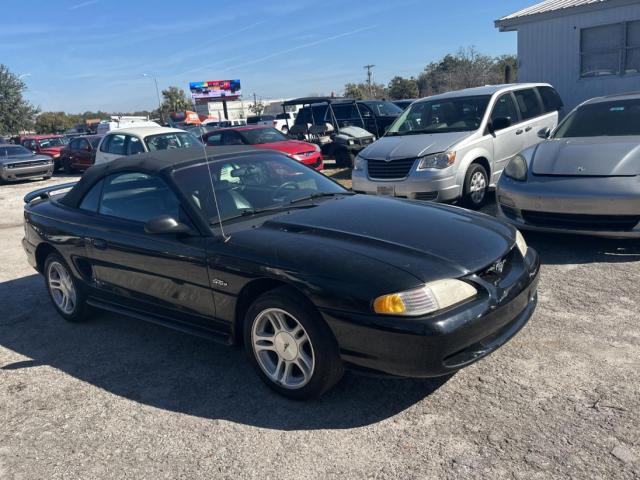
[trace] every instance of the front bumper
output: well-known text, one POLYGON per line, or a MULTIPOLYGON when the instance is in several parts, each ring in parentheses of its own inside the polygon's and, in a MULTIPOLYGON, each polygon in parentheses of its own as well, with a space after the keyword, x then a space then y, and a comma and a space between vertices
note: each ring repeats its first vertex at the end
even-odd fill
POLYGON ((323 169, 324 167, 322 154, 318 152, 303 158, 300 162, 310 167, 319 171, 323 169))
POLYGON ((530 270, 517 285, 516 293, 512 292, 507 300, 498 304, 489 299, 481 299, 439 315, 416 318, 403 318, 374 315, 360 315, 337 312, 322 311, 323 316, 337 338, 342 358, 351 367, 397 376, 421 378, 443 376, 454 372, 490 354, 504 344, 520 331, 531 317, 537 304, 537 290, 539 274, 539 263, 536 252, 530 249, 530 270))
POLYGON ((381 180, 369 178, 366 168, 352 171, 352 188, 356 193, 373 194, 382 194, 411 199, 438 201, 442 202, 455 200, 461 196, 462 186, 457 183, 455 172, 443 172, 443 174, 426 171, 422 172, 417 171, 415 165, 406 178, 397 180, 381 180))
POLYGON ((520 229, 552 233, 563 233, 596 236, 612 238, 640 238, 640 177, 538 177, 532 176, 525 182, 519 182, 503 176, 498 185, 496 196, 498 207, 498 216, 520 229))
POLYGON ((4 181, 16 181, 53 175, 54 165, 55 164, 51 163, 47 165, 27 166, 17 166, 13 168, 0 168, 0 178, 4 181))

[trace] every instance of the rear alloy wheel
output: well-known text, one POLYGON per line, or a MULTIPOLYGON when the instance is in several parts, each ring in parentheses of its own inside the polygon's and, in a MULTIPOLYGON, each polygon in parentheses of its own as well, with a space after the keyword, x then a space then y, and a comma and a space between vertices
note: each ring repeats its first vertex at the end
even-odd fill
POLYGON ((467 208, 476 210, 481 208, 486 203, 489 183, 487 173, 484 167, 479 164, 472 164, 469 168, 465 176, 463 202, 467 208))
POLYGON ((342 377, 343 369, 336 342, 330 331, 318 313, 307 301, 296 292, 287 288, 278 288, 262 295, 250 306, 245 319, 245 346, 250 360, 265 383, 280 394, 295 399, 304 399, 318 396, 328 390, 342 377))
POLYGON ((70 271, 67 264, 61 256, 56 253, 52 253, 47 258, 45 264, 45 278, 47 289, 54 306, 60 315, 66 320, 76 322, 82 321, 86 319, 88 311, 84 295, 78 287, 78 283, 74 278, 70 271))

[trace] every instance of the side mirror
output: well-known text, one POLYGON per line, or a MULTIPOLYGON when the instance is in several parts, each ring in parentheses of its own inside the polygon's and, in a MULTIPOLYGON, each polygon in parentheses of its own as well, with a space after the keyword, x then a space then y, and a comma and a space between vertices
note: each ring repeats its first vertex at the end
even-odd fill
POLYGON ((192 230, 186 225, 180 222, 173 217, 168 215, 164 215, 150 220, 144 225, 145 232, 151 234, 176 234, 191 233, 192 230))
POLYGON ((490 127, 489 129, 491 133, 510 127, 512 123, 510 119, 506 117, 499 117, 495 119, 490 123, 490 127))
POLYGON ((537 136, 542 139, 546 139, 549 138, 551 132, 550 128, 546 127, 537 132, 537 136))

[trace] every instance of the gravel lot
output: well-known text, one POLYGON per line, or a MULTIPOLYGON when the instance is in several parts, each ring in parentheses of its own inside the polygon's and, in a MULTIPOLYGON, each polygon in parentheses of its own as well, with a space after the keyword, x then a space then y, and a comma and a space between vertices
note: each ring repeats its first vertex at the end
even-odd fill
MULTIPOLYGON (((292 479, 375 478, 640 478, 640 242, 526 234, 527 241, 538 250, 543 261, 539 307, 527 327, 500 351, 447 379, 438 381, 379 379, 348 374, 335 390, 315 402, 296 403, 278 397, 263 386, 244 359, 242 352, 120 316, 103 313, 87 324, 73 325, 60 320, 49 302, 42 279, 27 265, 20 243, 22 236, 22 196, 44 182, 0 185, 0 246, 4 260, 0 265, 0 479, 109 478, 269 478, 292 479)), ((67 181, 68 177, 55 177, 47 183, 67 181)), ((342 172, 332 172, 338 178, 349 178, 342 172)))

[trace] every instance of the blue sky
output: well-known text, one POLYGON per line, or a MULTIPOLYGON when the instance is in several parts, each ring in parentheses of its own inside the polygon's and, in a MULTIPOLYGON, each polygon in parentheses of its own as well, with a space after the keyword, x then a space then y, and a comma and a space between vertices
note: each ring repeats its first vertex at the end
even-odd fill
POLYGON ((10 0, 3 4, 3 25, 0 29, 0 60, 15 73, 23 75, 28 87, 27 98, 42 109, 81 112, 87 110, 128 111, 153 108, 157 103, 152 80, 141 75, 147 73, 158 78, 160 89, 172 84, 187 89, 189 81, 240 78, 245 98, 254 92, 262 98, 288 97, 341 91, 345 83, 363 81, 365 77, 364 64, 375 64, 374 80, 386 83, 395 74, 409 76, 418 74, 426 64, 460 47, 473 45, 486 54, 516 53, 515 33, 499 33, 493 26, 494 19, 533 4, 535 0, 452 0, 280 0, 274 1, 240 0, 228 2, 221 0, 183 2, 152 0, 10 0))

